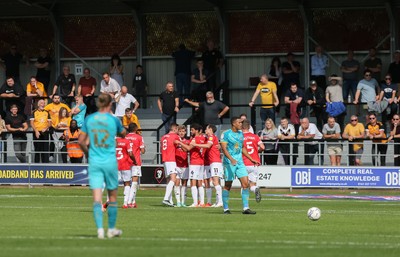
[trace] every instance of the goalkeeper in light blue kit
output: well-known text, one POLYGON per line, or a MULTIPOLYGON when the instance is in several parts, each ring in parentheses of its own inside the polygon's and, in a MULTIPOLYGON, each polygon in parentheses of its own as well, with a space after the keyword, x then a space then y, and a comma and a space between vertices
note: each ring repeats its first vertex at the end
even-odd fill
POLYGON ((118 168, 116 156, 116 142, 115 137, 118 135, 125 135, 125 131, 120 121, 110 113, 112 102, 112 97, 108 94, 101 94, 98 98, 98 104, 99 111, 90 115, 86 118, 82 127, 79 139, 80 146, 87 155, 88 152, 87 139, 89 139, 89 164, 88 168, 89 176, 89 184, 93 194, 93 210, 95 223, 97 228, 98 238, 102 239, 105 238, 103 224, 102 199, 102 189, 105 182, 109 197, 108 214, 108 226, 107 237, 110 238, 122 235, 122 231, 115 228, 117 216, 117 199, 118 177, 118 168))
POLYGON ((242 158, 242 153, 255 165, 259 165, 259 162, 255 161, 248 153, 246 148, 243 144, 244 138, 242 131, 242 120, 238 117, 232 117, 231 122, 232 128, 223 133, 220 143, 224 157, 223 161, 225 177, 225 185, 222 193, 224 214, 231 214, 228 204, 229 202, 229 192, 231 188, 233 180, 237 177, 240 181, 242 189, 243 214, 256 214, 256 212, 249 209, 249 185, 248 174, 242 158))

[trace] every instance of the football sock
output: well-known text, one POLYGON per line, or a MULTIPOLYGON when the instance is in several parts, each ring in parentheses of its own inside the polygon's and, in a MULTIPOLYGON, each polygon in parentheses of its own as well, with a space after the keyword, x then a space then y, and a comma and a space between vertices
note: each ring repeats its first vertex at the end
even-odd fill
POLYGON ((185 186, 181 186, 181 203, 184 204, 185 204, 186 198, 186 191, 187 187, 185 186))
POLYGON ((249 209, 249 189, 247 188, 245 189, 243 189, 242 192, 242 196, 243 210, 249 209))
POLYGON ((251 186, 250 189, 251 192, 255 193, 255 191, 257 187, 258 186, 251 186))
POLYGON ((206 188, 206 193, 207 203, 210 203, 211 205, 212 199, 212 188, 210 187, 211 188, 206 188))
POLYGON ((129 186, 124 186, 124 205, 127 205, 128 204, 128 200, 130 195, 131 187, 129 186))
POLYGON ((108 209, 107 208, 108 216, 108 229, 114 229, 115 227, 117 216, 117 202, 109 202, 108 209))
POLYGON ((137 190, 138 183, 136 182, 132 182, 132 184, 130 188, 129 198, 128 199, 128 203, 134 203, 135 201, 137 190))
POLYGON ((202 186, 200 187, 198 187, 199 196, 200 204, 200 205, 204 205, 205 194, 204 187, 202 186))
POLYGON ((178 205, 179 203, 180 205, 181 199, 180 193, 181 189, 180 191, 180 186, 176 186, 174 187, 175 197, 178 205))
POLYGON ((167 185, 165 194, 164 198, 164 200, 169 201, 170 201, 170 198, 172 194, 173 186, 174 188, 174 182, 170 180, 167 185))
POLYGON ((216 203, 221 204, 222 202, 222 189, 221 185, 217 185, 216 187, 215 185, 216 195, 216 203))
POLYGON ((198 204, 198 190, 196 186, 192 186, 191 189, 192 196, 193 200, 193 204, 196 205, 198 204))
POLYGON ((222 196, 223 206, 224 210, 225 210, 229 209, 229 205, 228 207, 229 201, 229 191, 224 189, 222 192, 222 196))
POLYGON ((103 219, 102 204, 99 202, 94 202, 93 205, 93 211, 94 219, 97 229, 102 228, 103 228, 103 219))

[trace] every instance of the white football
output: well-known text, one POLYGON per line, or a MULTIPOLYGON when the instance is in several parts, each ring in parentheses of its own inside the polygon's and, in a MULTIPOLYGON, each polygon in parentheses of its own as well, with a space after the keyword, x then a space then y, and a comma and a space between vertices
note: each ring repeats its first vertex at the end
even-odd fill
POLYGON ((315 221, 319 220, 321 216, 321 210, 319 208, 315 207, 311 207, 307 212, 307 215, 310 220, 315 221))

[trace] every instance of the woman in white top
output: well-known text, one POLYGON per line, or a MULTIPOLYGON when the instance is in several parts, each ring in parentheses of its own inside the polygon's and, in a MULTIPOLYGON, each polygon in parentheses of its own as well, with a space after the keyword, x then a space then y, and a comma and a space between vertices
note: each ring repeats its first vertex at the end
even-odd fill
POLYGON ((265 148, 264 153, 264 159, 263 164, 266 165, 277 165, 278 153, 278 146, 277 141, 278 135, 278 131, 272 119, 268 118, 265 123, 265 125, 264 129, 259 131, 258 135, 262 141, 264 141, 265 148))

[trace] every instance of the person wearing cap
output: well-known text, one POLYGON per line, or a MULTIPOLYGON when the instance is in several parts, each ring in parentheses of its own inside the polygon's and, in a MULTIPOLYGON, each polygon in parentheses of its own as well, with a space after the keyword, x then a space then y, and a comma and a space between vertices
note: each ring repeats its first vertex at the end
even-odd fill
POLYGON ((328 66, 328 58, 327 56, 323 54, 323 50, 322 46, 318 45, 315 48, 315 50, 316 54, 311 57, 311 79, 316 81, 319 87, 321 87, 324 91, 327 87, 326 82, 326 69, 328 66))
POLYGON ((306 90, 305 95, 305 100, 307 104, 307 105, 311 107, 315 115, 316 119, 316 123, 318 130, 322 130, 323 125, 326 121, 324 118, 324 106, 326 102, 325 98, 325 94, 323 90, 319 87, 318 86, 316 81, 311 79, 310 83, 310 87, 306 90))
MULTIPOLYGON (((336 121, 340 126, 341 131, 343 131, 344 127, 344 121, 346 114, 345 107, 342 108, 344 108, 344 112, 340 113, 330 113, 328 112, 329 106, 330 104, 335 103, 334 105, 342 105, 344 101, 343 99, 342 88, 342 78, 338 76, 335 74, 330 74, 332 75, 328 77, 329 84, 325 91, 325 96, 327 104, 327 111, 329 115, 335 117, 336 121)), ((334 109, 338 109, 340 108, 336 108, 334 109)))

